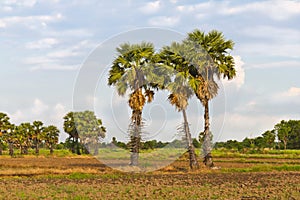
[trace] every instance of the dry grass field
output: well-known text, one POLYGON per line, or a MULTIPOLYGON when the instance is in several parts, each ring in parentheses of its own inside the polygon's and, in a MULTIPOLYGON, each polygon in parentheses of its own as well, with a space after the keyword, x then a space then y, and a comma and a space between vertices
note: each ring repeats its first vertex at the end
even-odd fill
POLYGON ((145 173, 126 173, 114 170, 106 166, 96 159, 90 156, 74 156, 58 157, 42 156, 38 157, 32 156, 28 156, 16 158, 12 158, 5 156, 0 157, 0 199, 243 199, 247 200, 252 199, 279 199, 296 200, 300 199, 300 159, 296 157, 286 158, 281 157, 277 158, 266 156, 251 158, 245 158, 242 156, 227 157, 216 155, 215 162, 221 168, 216 170, 207 169, 202 164, 200 169, 195 171, 188 170, 188 163, 184 157, 176 161, 172 164, 162 169, 156 171, 145 173))

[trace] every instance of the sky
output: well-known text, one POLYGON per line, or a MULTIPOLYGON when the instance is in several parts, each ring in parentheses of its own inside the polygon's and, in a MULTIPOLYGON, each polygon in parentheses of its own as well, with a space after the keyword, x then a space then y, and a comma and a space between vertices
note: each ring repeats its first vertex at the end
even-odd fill
MULTIPOLYGON (((224 141, 230 139, 242 140, 246 137, 255 137, 272 128, 281 120, 300 119, 300 23, 300 1, 216 1, 172 0, 158 1, 130 0, 125 1, 84 0, 0 0, 0 7, 0 111, 8 114, 12 122, 16 124, 27 121, 42 120, 47 125, 54 124, 62 130, 60 141, 64 140, 67 136, 62 129, 64 115, 71 110, 77 109, 79 100, 86 100, 84 109, 93 109, 108 129, 108 138, 115 137, 126 140, 126 131, 130 117, 130 111, 126 102, 126 97, 118 97, 114 89, 107 86, 106 74, 110 63, 116 54, 115 49, 121 42, 135 42, 149 39, 158 48, 185 37, 186 33, 198 29, 208 32, 214 29, 222 31, 225 37, 234 41, 235 47, 231 53, 235 59, 237 76, 234 80, 220 82, 219 96, 211 102, 211 125, 215 140, 224 141), (83 76, 87 68, 88 73, 83 76)), ((146 124, 146 132, 151 132, 147 138, 166 140, 172 138, 176 129, 182 120, 180 114, 166 102, 166 94, 158 91, 153 104, 146 105, 143 117, 146 124)), ((192 98, 189 105, 188 112, 192 134, 194 138, 203 128, 203 109, 196 98, 192 98)))

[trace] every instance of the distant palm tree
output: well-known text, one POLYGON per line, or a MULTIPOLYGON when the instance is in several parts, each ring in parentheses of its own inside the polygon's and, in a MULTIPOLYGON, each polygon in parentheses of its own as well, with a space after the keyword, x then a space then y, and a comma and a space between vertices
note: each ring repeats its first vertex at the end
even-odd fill
POLYGON ((39 121, 34 121, 33 124, 33 131, 34 129, 33 139, 32 137, 35 147, 35 151, 36 155, 39 155, 39 145, 42 139, 42 133, 44 128, 43 126, 43 122, 39 121))
POLYGON ((169 74, 171 77, 174 76, 173 81, 168 83, 166 87, 171 93, 168 97, 169 102, 173 105, 175 105, 176 109, 183 114, 184 123, 183 130, 187 144, 187 147, 189 154, 190 169, 199 168, 199 165, 196 156, 194 147, 192 141, 192 139, 187 118, 186 109, 188 105, 188 100, 193 94, 192 87, 196 87, 189 84, 195 83, 194 77, 190 75, 189 68, 189 64, 187 60, 183 57, 185 49, 182 44, 177 43, 173 42, 170 47, 164 47, 163 51, 160 54, 161 59, 161 63, 164 63, 163 67, 171 68, 172 70, 169 71, 173 72, 169 74))
POLYGON ((10 121, 9 123, 10 118, 4 113, 0 113, 0 155, 2 155, 3 147, 5 144, 5 139, 6 141, 5 137, 10 126, 10 121))
POLYGON ((113 62, 112 66, 109 72, 108 84, 116 87, 119 95, 124 96, 126 91, 130 91, 128 103, 132 111, 130 130, 130 138, 129 147, 131 151, 131 158, 130 165, 137 166, 138 162, 139 153, 141 146, 142 113, 143 108, 146 102, 152 102, 154 94, 153 88, 157 87, 152 83, 151 85, 151 80, 155 74, 153 74, 153 69, 152 60, 155 54, 154 48, 153 44, 149 43, 142 42, 141 44, 128 44, 130 43, 121 44, 117 49, 117 58, 113 62))
POLYGON ((23 154, 27 155, 28 153, 28 149, 32 143, 31 139, 32 137, 33 129, 32 125, 28 122, 26 123, 22 123, 18 126, 16 128, 16 144, 20 149, 21 154, 23 154))
POLYGON ((52 155, 54 151, 54 145, 58 143, 59 133, 60 132, 56 126, 51 125, 49 126, 44 128, 43 136, 46 144, 49 147, 50 151, 50 155, 52 155))
POLYGON ((6 134, 5 133, 5 138, 8 144, 9 152, 9 154, 12 158, 14 155, 14 147, 16 142, 17 134, 17 126, 13 125, 15 124, 10 124, 9 128, 6 134))
POLYGON ((63 124, 64 130, 68 135, 69 133, 69 140, 72 141, 71 148, 72 153, 77 153, 78 155, 82 154, 80 153, 79 140, 79 136, 78 131, 77 131, 75 122, 74 117, 74 112, 69 112, 63 117, 64 121, 64 126, 63 124))
POLYGON ((210 131, 209 108, 209 101, 217 95, 218 91, 218 86, 215 80, 215 76, 219 79, 224 78, 231 79, 235 77, 236 73, 234 66, 234 60, 229 51, 233 49, 234 44, 232 40, 226 40, 221 32, 214 30, 207 34, 197 29, 190 33, 189 32, 185 43, 187 47, 190 51, 190 55, 188 55, 192 64, 196 67, 196 74, 194 74, 195 77, 200 83, 195 91, 196 96, 200 100, 203 105, 205 110, 204 113, 204 142, 203 146, 204 160, 205 165, 211 167, 215 166, 212 160, 211 149, 211 140, 212 136, 210 131))

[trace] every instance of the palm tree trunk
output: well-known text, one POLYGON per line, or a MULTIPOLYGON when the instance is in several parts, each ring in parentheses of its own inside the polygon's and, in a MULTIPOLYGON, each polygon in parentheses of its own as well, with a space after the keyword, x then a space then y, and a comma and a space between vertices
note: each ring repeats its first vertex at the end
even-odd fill
POLYGON ((36 141, 36 146, 35 151, 36 155, 39 155, 39 142, 37 138, 36 141))
POLYGON ((53 149, 53 145, 50 145, 50 155, 53 155, 54 150, 53 149))
POLYGON ((4 145, 0 144, 0 155, 4 154, 3 153, 3 146, 4 145))
MULTIPOLYGON (((71 148, 72 153, 76 154, 75 153, 75 145, 76 145, 75 141, 75 137, 72 137, 72 141, 71 148)), ((71 141, 71 140, 70 139, 70 141, 71 141)))
POLYGON ((212 149, 211 141, 212 139, 212 135, 210 131, 209 114, 209 102, 208 99, 205 103, 204 108, 205 108, 204 115, 204 122, 205 120, 204 129, 204 140, 203 144, 204 164, 208 167, 214 167, 214 163, 213 162, 211 153, 212 149))
POLYGON ((189 154, 189 158, 190 168, 193 169, 197 169, 199 168, 199 164, 197 160, 194 147, 192 143, 192 140, 189 128, 188 120, 187 119, 186 111, 184 108, 182 111, 184 119, 184 129, 187 141, 188 150, 189 154))
POLYGON ((9 142, 9 154, 12 158, 14 154, 13 143, 12 142, 9 142))
POLYGON ((94 156, 99 155, 99 144, 97 141, 95 144, 94 152, 94 156))
POLYGON ((24 148, 24 155, 28 155, 28 147, 27 144, 24 148))
POLYGON ((284 150, 288 149, 287 148, 287 140, 284 140, 284 150))
POLYGON ((131 130, 130 143, 131 154, 130 159, 130 165, 134 166, 138 166, 139 153, 140 149, 141 135, 141 120, 142 112, 139 110, 133 110, 132 113, 132 126, 130 132, 131 130))
POLYGON ((76 151, 77 155, 81 155, 80 148, 79 139, 80 138, 76 137, 76 142, 75 140, 76 147, 76 151))

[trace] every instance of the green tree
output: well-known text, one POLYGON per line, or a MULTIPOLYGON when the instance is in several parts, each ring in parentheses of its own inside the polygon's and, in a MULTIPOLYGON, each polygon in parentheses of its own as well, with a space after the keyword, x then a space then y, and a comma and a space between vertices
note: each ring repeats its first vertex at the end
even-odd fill
POLYGON ((160 54, 161 60, 165 65, 163 66, 169 68, 165 71, 172 67, 171 74, 167 75, 172 77, 173 81, 167 84, 166 88, 170 91, 170 95, 168 97, 169 102, 176 107, 177 112, 182 112, 184 123, 181 129, 184 134, 184 137, 187 143, 187 147, 189 155, 190 168, 200 168, 197 160, 193 143, 189 127, 186 111, 188 104, 188 99, 192 97, 193 91, 190 84, 195 82, 194 77, 190 75, 189 68, 189 64, 181 54, 186 50, 183 45, 178 43, 172 43, 170 47, 164 47, 163 51, 160 54))
POLYGON ((45 143, 49 148, 50 150, 50 154, 52 155, 54 151, 54 147, 58 142, 59 134, 60 132, 56 126, 51 125, 46 127, 45 127, 43 132, 42 133, 45 143))
POLYGON ((5 136, 5 138, 8 144, 9 152, 9 154, 12 158, 14 155, 14 147, 16 143, 17 134, 16 130, 17 128, 14 124, 10 124, 9 128, 6 133, 5 136))
POLYGON ((195 94, 200 101, 204 107, 204 135, 205 135, 203 147, 204 158, 204 162, 206 166, 213 167, 214 165, 212 158, 211 152, 212 148, 211 143, 211 139, 212 135, 210 131, 209 106, 209 101, 217 95, 218 91, 218 86, 216 82, 215 77, 219 79, 223 78, 232 79, 236 74, 234 66, 234 60, 229 51, 233 49, 234 44, 233 41, 225 39, 223 33, 218 31, 214 30, 206 34, 197 29, 190 33, 189 32, 185 43, 190 50, 190 54, 186 56, 188 56, 193 66, 198 70, 195 72, 195 76, 200 83, 195 90, 195 94))
POLYGON ((292 129, 286 121, 282 120, 281 122, 275 125, 275 131, 277 132, 277 136, 279 140, 283 143, 284 147, 285 150, 287 148, 287 144, 289 139, 289 135, 292 129))
POLYGON ((71 149, 72 153, 77 153, 78 155, 82 154, 80 152, 79 139, 79 135, 77 129, 76 131, 76 126, 74 118, 74 112, 70 112, 66 114, 63 119, 64 119, 64 130, 69 136, 68 140, 70 141, 71 149))
POLYGON ((10 123, 9 121, 10 119, 7 114, 3 113, 0 113, 0 155, 2 155, 3 148, 6 142, 6 137, 5 137, 9 128, 10 128, 10 123))
POLYGON ((245 148, 253 148, 254 143, 253 139, 250 139, 246 137, 242 142, 242 146, 245 148))
POLYGON ((15 133, 16 135, 16 139, 15 137, 16 144, 20 149, 21 154, 23 154, 27 155, 28 153, 28 149, 32 143, 32 138, 33 128, 31 124, 27 122, 28 123, 21 123, 18 127, 17 125, 15 133))
POLYGON ((260 148, 260 149, 265 147, 266 146, 266 142, 264 138, 260 136, 255 138, 254 139, 254 145, 259 148, 260 148))
POLYGON ((94 150, 94 155, 98 155, 99 149, 99 143, 101 139, 105 137, 106 129, 102 124, 101 120, 96 118, 94 112, 90 111, 85 111, 81 112, 75 112, 73 113, 76 127, 76 129, 80 137, 81 146, 82 146, 85 153, 91 153, 92 150, 94 150))
POLYGON ((289 138, 287 142, 287 148, 292 149, 300 149, 300 120, 290 120, 287 122, 291 129, 291 131, 288 137, 289 138))
POLYGON ((262 134, 264 141, 268 148, 274 148, 275 144, 275 137, 276 139, 275 131, 273 130, 271 131, 269 130, 267 131, 262 134))
POLYGON ((132 111, 131 124, 129 130, 130 139, 129 146, 131 152, 130 165, 137 166, 138 164, 139 153, 141 146, 142 112, 144 106, 146 102, 146 97, 148 102, 152 101, 154 94, 153 88, 156 86, 150 83, 153 78, 153 68, 154 48, 153 44, 144 42, 140 44, 128 44, 130 43, 121 44, 117 49, 117 56, 113 63, 109 72, 108 84, 116 87, 119 95, 124 96, 127 90, 130 91, 129 99, 128 103, 132 111))
POLYGON ((43 134, 42 134, 44 129, 43 124, 43 122, 39 121, 34 121, 33 124, 33 136, 32 134, 33 143, 35 147, 35 151, 36 155, 39 155, 39 145, 43 138, 42 139, 43 134))

